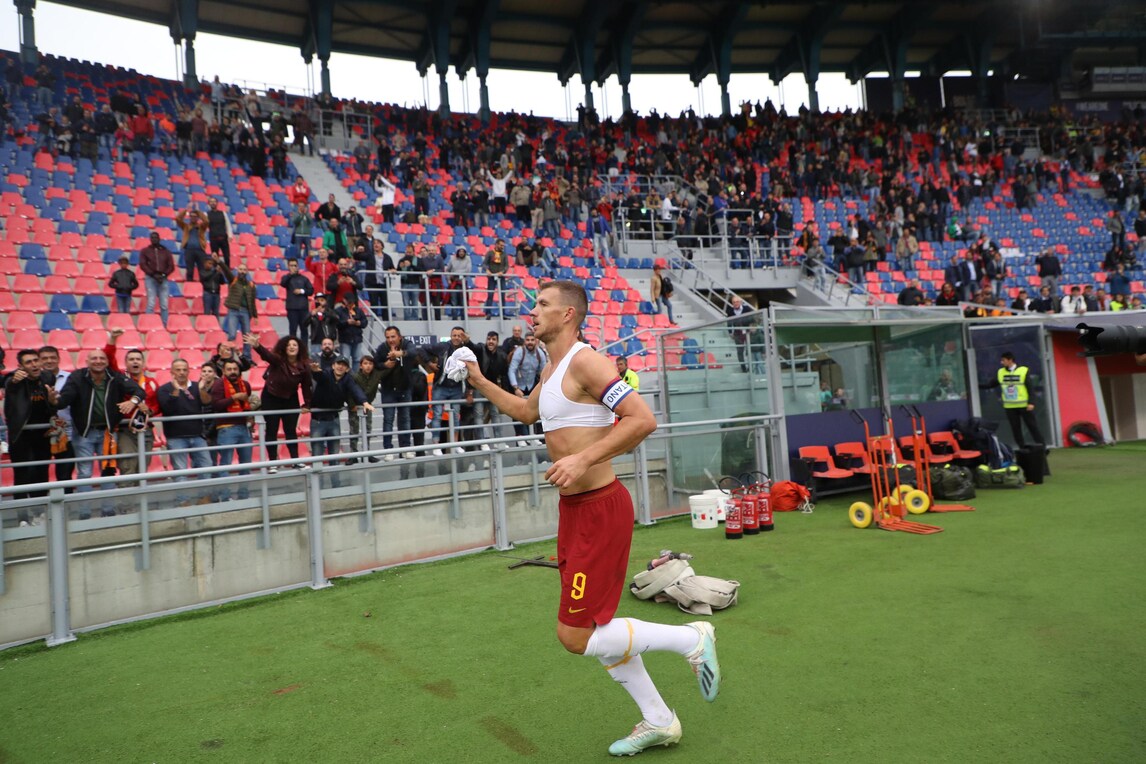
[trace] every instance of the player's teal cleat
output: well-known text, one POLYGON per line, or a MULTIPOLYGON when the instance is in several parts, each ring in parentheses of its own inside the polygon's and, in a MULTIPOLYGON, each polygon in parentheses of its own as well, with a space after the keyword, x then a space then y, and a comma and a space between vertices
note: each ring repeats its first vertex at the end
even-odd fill
POLYGON ((682 727, 674 711, 672 722, 666 727, 656 727, 643 720, 635 726, 632 732, 627 736, 614 742, 609 748, 609 754, 616 756, 632 756, 652 747, 673 745, 679 742, 682 736, 682 727))
POLYGON ((702 696, 706 701, 711 702, 715 700, 720 690, 721 674, 716 652, 716 640, 713 626, 706 622, 694 622, 687 624, 697 631, 700 637, 699 643, 695 650, 686 657, 697 678, 702 696))

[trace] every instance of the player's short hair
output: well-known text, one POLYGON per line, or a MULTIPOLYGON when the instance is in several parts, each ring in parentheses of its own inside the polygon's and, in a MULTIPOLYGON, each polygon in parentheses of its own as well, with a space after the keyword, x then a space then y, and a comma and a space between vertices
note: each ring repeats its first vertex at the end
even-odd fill
POLYGON ((573 307, 577 316, 577 324, 581 325, 588 313, 588 299, 584 287, 580 284, 566 280, 556 280, 542 283, 539 287, 539 292, 548 289, 557 290, 561 295, 562 304, 573 307))

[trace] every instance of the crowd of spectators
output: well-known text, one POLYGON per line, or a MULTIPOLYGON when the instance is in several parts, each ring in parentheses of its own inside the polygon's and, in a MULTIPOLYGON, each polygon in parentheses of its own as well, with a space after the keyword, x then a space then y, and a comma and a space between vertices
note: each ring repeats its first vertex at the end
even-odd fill
MULTIPOLYGON (((299 460, 303 442, 314 456, 346 453, 349 460, 365 449, 388 449, 384 461, 457 451, 490 450, 489 444, 469 443, 492 437, 510 437, 510 422, 477 391, 440 373, 451 355, 465 347, 474 353, 485 376, 515 396, 527 397, 538 384, 547 357, 543 344, 518 324, 504 341, 495 330, 476 343, 459 324, 443 342, 416 345, 394 325, 386 327, 384 341, 353 362, 326 337, 310 355, 297 337, 285 335, 266 348, 257 334, 243 338, 258 358, 253 361, 229 343, 220 343, 215 355, 200 365, 177 357, 166 371, 148 368, 146 352, 129 348, 120 367, 117 343, 124 331, 112 330, 104 347, 88 351, 78 369, 61 369, 59 349, 51 346, 18 351, 15 369, 0 373, 9 448, 17 486, 47 482, 52 460, 59 480, 142 473, 150 456, 166 454, 174 471, 237 464, 241 475, 249 470, 260 440, 269 461, 283 459, 299 470, 309 466, 299 460), (300 418, 309 413, 309 437, 300 437, 300 418), (251 387, 252 374, 262 379, 261 391, 251 387)), ((228 500, 232 490, 224 486, 211 493, 197 490, 185 496, 186 503, 228 500)), ((120 510, 111 501, 92 499, 92 510, 110 516, 120 510)), ((540 433, 514 423, 513 430, 522 445, 540 433)), ((640 378, 618 357, 618 372, 637 388, 640 378)), ((16 493, 16 498, 36 498, 44 491, 16 493)), ((20 513, 22 523, 36 520, 27 513, 20 513)))
MULTIPOLYGON (((802 258, 809 275, 823 282, 828 264, 857 284, 883 262, 911 272, 924 242, 955 241, 965 247, 944 270, 944 285, 935 296, 908 279, 899 302, 910 305, 971 303, 967 315, 994 315, 1017 310, 1078 312, 1140 308, 1141 298, 1129 293, 1146 241, 1145 176, 1146 134, 1140 114, 1112 124, 1048 114, 935 112, 791 114, 768 103, 744 104, 731 118, 633 113, 611 121, 582 108, 574 124, 515 113, 497 115, 488 126, 470 117, 352 101, 307 103, 278 94, 247 93, 214 79, 176 106, 152 115, 143 98, 121 91, 98 105, 54 102, 54 73, 46 65, 34 70, 37 135, 42 150, 77 157, 123 157, 126 150, 182 156, 203 150, 232 157, 250 173, 287 181, 287 145, 313 152, 314 109, 369 113, 374 127, 351 152, 356 172, 371 182, 378 216, 387 223, 439 213, 456 224, 481 226, 508 218, 550 237, 581 223, 600 263, 609 262, 618 225, 653 236, 674 236, 684 248, 724 238, 733 261, 742 262, 751 242, 782 241, 784 257, 802 258), (1105 288, 1074 286, 1061 296, 1062 265, 1054 247, 1038 254, 1040 293, 1008 296, 1008 265, 990 231, 980 230, 967 210, 979 199, 994 199, 1003 187, 1017 211, 1037 205, 1047 193, 1065 193, 1093 172, 1110 204, 1105 288), (801 199, 861 199, 867 209, 836 230, 819 232, 814 220, 799 221, 791 203, 801 199), (434 173, 444 169, 456 182, 444 208, 435 197, 434 173), (1039 128, 1039 158, 1030 159, 1016 129, 1039 128)), ((245 380, 254 350, 270 374, 294 378, 296 395, 323 390, 322 398, 350 408, 366 407, 372 387, 382 402, 384 444, 414 445, 423 429, 401 427, 412 400, 430 407, 434 443, 447 445, 440 413, 472 405, 489 424, 490 412, 462 388, 428 382, 454 349, 467 345, 496 368, 504 360, 505 384, 526 394, 532 382, 514 385, 513 358, 498 359, 499 343, 472 344, 460 325, 442 346, 414 352, 395 326, 372 354, 365 345, 363 298, 381 322, 465 316, 460 286, 474 266, 464 246, 445 252, 435 244, 411 245, 395 259, 357 208, 341 210, 333 197, 316 206, 303 177, 291 186, 291 263, 281 280, 290 332, 269 350, 250 331, 259 306, 244 263, 230 261, 230 222, 217 204, 177 211, 186 276, 204 283, 203 312, 223 316, 229 336, 243 335, 243 346, 202 367, 196 383, 187 382, 196 370, 170 370, 178 401, 197 383, 200 405, 235 415, 210 437, 243 460, 251 445, 242 439, 253 396, 245 380), (403 306, 389 306, 379 284, 388 272, 400 280, 403 306)), ((72 388, 7 398, 41 417, 65 400, 74 408, 84 386, 102 390, 114 378, 127 400, 98 412, 109 432, 123 425, 114 413, 145 391, 139 373, 114 369, 114 353, 92 351, 72 388)), ((176 260, 156 236, 140 256, 148 310, 167 318, 166 284, 176 260)), ((500 240, 483 259, 491 285, 486 314, 505 315, 502 287, 511 258, 500 240)), ((50 349, 20 355, 8 384, 35 385, 50 349)), ((519 242, 514 256, 520 264, 553 266, 552 254, 536 239, 519 242)), ((119 265, 108 277, 122 310, 141 283, 119 265)), ((263 389, 274 411, 287 411, 300 402, 277 384, 263 389)), ((671 314, 672 278, 655 274, 653 299, 671 314)), ((521 338, 520 375, 531 375, 537 362, 527 338, 521 338)), ((288 415, 274 417, 273 445, 280 427, 289 445, 298 428, 288 415)), ((24 74, 10 61, 5 72, 6 97, 12 99, 24 74)), ((72 441, 95 453, 89 401, 83 434, 72 441)), ((336 448, 328 419, 319 419, 322 449, 336 448)), ((746 326, 739 359, 745 370, 754 360, 746 326)), ((147 394, 147 414, 164 414, 147 394)), ((59 428, 54 412, 44 425, 59 428)), ((127 363, 143 363, 135 350, 127 363)))

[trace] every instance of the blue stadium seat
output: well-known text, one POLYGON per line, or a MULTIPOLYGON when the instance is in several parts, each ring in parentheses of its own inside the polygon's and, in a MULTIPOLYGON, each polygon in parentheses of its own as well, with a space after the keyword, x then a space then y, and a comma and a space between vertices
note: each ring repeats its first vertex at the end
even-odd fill
POLYGON ((51 296, 49 303, 49 312, 56 313, 62 313, 73 314, 81 311, 76 301, 75 296, 70 294, 57 294, 51 296))
POLYGON ((89 313, 95 313, 105 315, 110 312, 106 299, 100 295, 84 295, 81 300, 80 312, 89 313))
POLYGON ((55 330, 73 330, 72 322, 66 313, 60 313, 52 312, 45 315, 42 322, 41 329, 44 332, 55 330))
POLYGON ((48 260, 27 260, 24 265, 24 273, 29 275, 40 276, 47 276, 52 275, 52 270, 48 260))
POLYGON ((46 254, 44 249, 40 244, 32 243, 26 243, 21 245, 19 255, 20 259, 27 260, 46 260, 46 254))

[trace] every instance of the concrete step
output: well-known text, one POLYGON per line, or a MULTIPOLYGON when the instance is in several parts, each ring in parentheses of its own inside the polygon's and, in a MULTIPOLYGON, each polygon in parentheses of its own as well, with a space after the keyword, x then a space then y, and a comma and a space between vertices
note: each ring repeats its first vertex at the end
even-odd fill
POLYGON ((336 203, 345 212, 350 206, 358 204, 343 186, 337 176, 328 168, 324 159, 319 155, 312 156, 291 154, 290 159, 298 171, 306 180, 319 203, 324 203, 328 198, 330 194, 334 194, 336 203))

